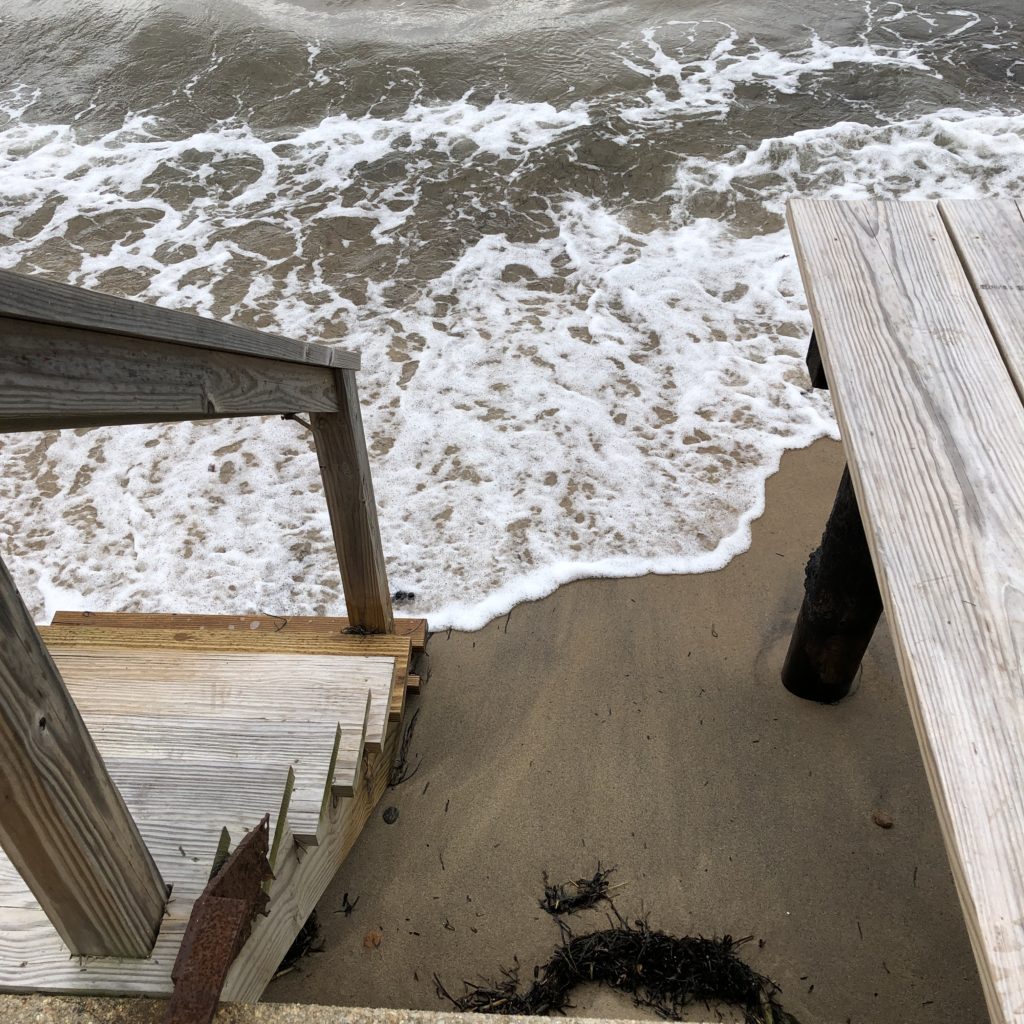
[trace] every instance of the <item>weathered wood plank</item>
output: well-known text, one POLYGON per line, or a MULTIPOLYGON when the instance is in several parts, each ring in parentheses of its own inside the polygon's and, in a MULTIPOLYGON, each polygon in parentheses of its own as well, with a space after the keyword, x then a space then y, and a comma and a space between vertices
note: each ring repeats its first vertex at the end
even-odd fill
POLYGON ((396 656, 391 688, 389 698, 389 722, 394 723, 400 722, 404 715, 407 687, 409 660, 409 652, 405 651, 400 655, 396 656))
MULTIPOLYGON (((288 634, 241 630, 132 630, 66 626, 62 627, 40 627, 40 634, 53 651, 71 648, 83 650, 99 648, 127 653, 149 650, 172 652, 176 663, 181 651, 223 652, 228 654, 323 655, 342 657, 353 662, 345 668, 345 673, 358 672, 358 659, 390 659, 401 672, 400 680, 393 669, 387 692, 375 688, 369 720, 368 732, 371 749, 379 749, 390 722, 396 721, 404 704, 404 686, 410 647, 410 641, 393 635, 375 636, 297 632, 288 634)), ((261 663, 251 662, 253 671, 274 670, 271 662, 261 663)))
MULTIPOLYGON (((58 611, 53 617, 51 624, 55 626, 76 625, 95 625, 114 628, 144 628, 201 630, 215 629, 265 631, 277 634, 303 632, 343 633, 350 625, 349 618, 341 616, 204 615, 185 613, 133 613, 78 611, 58 611)), ((428 631, 427 619, 394 618, 394 635, 409 638, 414 655, 425 651, 428 631)))
POLYGON ((851 472, 924 761, 992 1018, 998 1024, 1019 1020, 1024 1001, 1024 931, 1024 732, 1024 553, 1019 540, 1024 517, 1024 410, 935 204, 797 201, 788 206, 791 230, 848 457, 851 472))
POLYGON ((356 354, 317 344, 299 342, 271 334, 239 327, 221 321, 50 281, 41 277, 23 275, 4 270, 0 274, 0 316, 81 329, 127 335, 140 339, 169 342, 179 345, 297 363, 357 370, 360 357, 356 354))
POLYGON ((410 651, 410 640, 393 634, 365 635, 293 629, 278 632, 262 629, 207 629, 188 627, 161 627, 128 629, 98 624, 82 626, 68 624, 37 627, 48 646, 113 646, 127 650, 165 648, 174 651, 215 651, 245 653, 268 653, 310 655, 326 655, 353 658, 372 658, 393 657, 410 651))
MULTIPOLYGON (((173 892, 151 957, 129 960, 106 957, 69 959, 67 949, 27 893, 7 859, 0 856, 0 986, 8 990, 75 991, 141 991, 153 994, 169 992, 171 971, 184 924, 207 881, 222 828, 227 828, 234 845, 264 813, 269 813, 274 828, 283 805, 286 771, 257 762, 225 771, 223 764, 195 762, 182 766, 151 757, 138 761, 113 757, 111 769, 173 892)), ((152 742, 167 747, 178 737, 155 734, 152 742)), ((295 856, 290 847, 284 859, 295 856)))
POLYGON ((297 834, 315 833, 326 792, 340 797, 352 795, 357 764, 362 754, 365 729, 343 728, 331 721, 327 708, 314 721, 283 721, 169 716, 92 714, 82 715, 108 768, 114 763, 149 760, 176 767, 185 777, 195 764, 221 765, 226 774, 258 763, 263 767, 275 769, 282 780, 290 767, 296 777, 292 805, 293 829, 297 834))
POLYGON ((939 202, 940 211, 1019 394, 1024 396, 1024 216, 1018 203, 1006 200, 939 202))
POLYGON ((0 317, 0 431, 14 431, 316 411, 329 412, 339 407, 333 372, 326 368, 185 347, 116 335, 76 330, 0 317))
POLYGON ((165 649, 107 647, 97 644, 91 647, 50 645, 50 652, 82 713, 147 715, 172 718, 193 717, 290 721, 306 721, 322 715, 324 706, 334 709, 338 717, 333 723, 347 729, 360 728, 367 717, 367 745, 379 750, 387 731, 388 705, 394 662, 388 657, 347 658, 334 656, 175 650, 172 655, 165 649), (371 694, 371 712, 366 714, 366 692, 371 694), (303 686, 294 685, 301 677, 303 686))
POLYGON ((0 807, 0 842, 69 949, 81 955, 148 956, 156 938, 167 895, 159 871, 106 768, 59 673, 37 633, 6 566, 0 560, 0 807))
MULTIPOLYGON (((206 717, 172 717, 146 714, 129 716, 100 713, 82 715, 103 759, 154 760, 185 766, 194 762, 241 765, 253 763, 254 759, 277 765, 283 775, 289 765, 301 774, 311 765, 315 773, 333 743, 337 725, 330 722, 326 711, 322 709, 313 720, 226 719, 206 717)), ((350 795, 353 774, 361 751, 362 730, 342 729, 338 751, 334 783, 343 785, 347 791, 339 795, 350 795)))
POLYGON ((348 616, 352 626, 373 633, 392 633, 393 615, 354 371, 344 370, 337 373, 339 412, 330 414, 312 413, 311 420, 336 549, 338 554, 348 616))

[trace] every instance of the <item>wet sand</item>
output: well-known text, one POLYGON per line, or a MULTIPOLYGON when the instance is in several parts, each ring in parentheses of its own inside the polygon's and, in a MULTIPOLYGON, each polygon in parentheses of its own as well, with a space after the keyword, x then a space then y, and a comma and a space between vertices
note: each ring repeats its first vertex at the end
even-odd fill
MULTIPOLYGON (((804 561, 820 535, 843 465, 839 444, 821 442, 786 456, 781 472, 768 482, 766 514, 755 524, 752 549, 717 574, 576 582, 472 634, 440 633, 430 641, 431 677, 416 703, 420 710, 410 751, 416 775, 388 793, 319 907, 325 948, 270 986, 266 999, 343 1005, 440 1009, 433 972, 454 992, 462 980, 493 976, 517 955, 527 978, 558 941, 557 927, 537 906, 545 869, 557 881, 592 873, 597 863, 616 866, 617 906, 627 917, 647 913, 653 926, 678 934, 753 936, 743 956, 782 985, 781 1002, 804 1023, 984 1022, 988 1020, 884 619, 865 660, 858 690, 839 707, 820 707, 792 698, 777 678, 801 593, 804 561), (379 948, 367 949, 362 939, 375 928, 384 934, 379 948), (890 816, 894 827, 883 830, 871 820, 875 810, 890 816), (345 892, 359 904, 348 917, 340 911, 345 892), (390 804, 400 811, 390 826, 380 813, 390 804)), ((640 1015, 627 998, 601 991, 580 993, 579 1012, 626 1018, 640 1015)), ((578 931, 605 926, 599 909, 571 919, 578 931)))

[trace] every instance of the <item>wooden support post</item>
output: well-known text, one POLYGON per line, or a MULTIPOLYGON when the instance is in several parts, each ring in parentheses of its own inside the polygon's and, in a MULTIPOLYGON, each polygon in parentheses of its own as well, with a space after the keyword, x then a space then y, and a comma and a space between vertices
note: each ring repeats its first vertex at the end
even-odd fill
POLYGON ((343 369, 336 373, 339 412, 335 413, 313 413, 310 417, 339 561, 350 627, 372 633, 392 633, 394 628, 393 616, 354 370, 343 369))
POLYGON ((825 703, 834 703, 847 695, 882 611, 882 603, 848 468, 844 472, 820 547, 811 555, 806 568, 805 595, 781 676, 786 689, 800 697, 825 703))
POLYGON ((828 390, 829 386, 815 332, 812 328, 806 359, 806 364, 811 380, 812 388, 828 390))
POLYGON ((5 565, 0 559, 0 844, 73 954, 143 958, 152 952, 167 898, 166 887, 62 679, 40 637, 5 565))

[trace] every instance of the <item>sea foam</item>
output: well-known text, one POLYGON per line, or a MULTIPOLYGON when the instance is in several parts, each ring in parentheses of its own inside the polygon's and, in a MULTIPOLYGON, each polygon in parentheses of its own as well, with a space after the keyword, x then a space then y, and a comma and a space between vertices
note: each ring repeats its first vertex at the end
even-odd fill
MULTIPOLYGON (((594 137, 628 155, 656 132, 684 121, 727 121, 745 88, 787 94, 829 84, 837 70, 870 67, 935 79, 943 62, 910 45, 811 43, 789 54, 771 50, 725 26, 708 48, 667 48, 653 29, 617 56, 636 84, 616 97, 554 104, 471 94, 441 104, 415 98, 398 112, 332 115, 287 133, 262 134, 240 118, 177 135, 158 110, 132 114, 110 132, 32 120, 32 95, 12 89, 0 111, 0 264, 361 351, 360 387, 391 585, 417 594, 410 612, 428 614, 433 625, 471 629, 572 579, 717 570, 750 544, 750 524, 763 511, 765 483, 786 450, 837 435, 827 396, 811 391, 802 361, 810 326, 782 214, 790 195, 908 198, 1020 194, 1024 187, 1024 117, 1017 111, 942 109, 838 120, 681 154, 661 194, 634 200, 562 188, 539 197, 526 225, 492 182, 527 182, 541 158, 580 163, 594 137), (421 237, 428 215, 452 230, 421 237)), ((311 440, 300 424, 264 419, 11 435, 0 452, 0 529, 6 558, 35 614, 45 617, 59 606, 204 611, 337 612, 344 606, 311 440)), ((326 88, 342 75, 310 44, 308 87, 326 88)))

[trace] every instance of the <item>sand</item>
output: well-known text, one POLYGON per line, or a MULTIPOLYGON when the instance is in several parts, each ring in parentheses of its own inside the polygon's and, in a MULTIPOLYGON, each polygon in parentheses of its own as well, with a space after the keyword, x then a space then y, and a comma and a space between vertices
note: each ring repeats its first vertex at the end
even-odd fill
MULTIPOLYGON (((517 955, 527 977, 557 942, 557 927, 537 906, 543 870, 562 881, 613 864, 622 887, 615 904, 627 917, 646 912, 655 926, 677 934, 752 936, 744 957, 782 985, 782 1004, 805 1024, 817 1022, 984 1022, 987 1016, 884 619, 866 657, 857 691, 839 707, 821 707, 791 697, 777 678, 802 589, 803 565, 820 534, 843 466, 840 445, 821 442, 785 457, 782 471, 768 482, 766 514, 755 524, 752 549, 717 574, 576 582, 472 634, 438 633, 429 644, 431 675, 423 690, 411 751, 417 774, 387 794, 319 907, 324 949, 272 984, 265 998, 341 1005, 439 1009, 432 973, 455 991, 462 979, 493 975, 517 955), (363 937, 375 928, 384 935, 379 948, 366 949, 363 937), (892 817, 893 827, 882 830, 871 818, 876 810, 892 817), (349 916, 340 911, 344 893, 359 903, 349 916), (389 826, 380 813, 391 804, 400 816, 389 826)), ((626 997, 600 991, 580 993, 579 1012, 622 1018, 639 1016, 626 997)), ((588 911, 572 920, 577 931, 604 926, 604 911, 588 911)))

